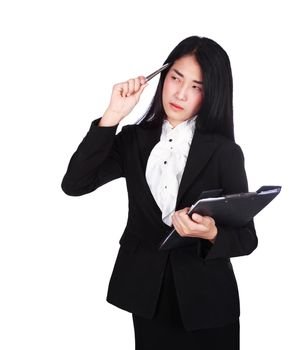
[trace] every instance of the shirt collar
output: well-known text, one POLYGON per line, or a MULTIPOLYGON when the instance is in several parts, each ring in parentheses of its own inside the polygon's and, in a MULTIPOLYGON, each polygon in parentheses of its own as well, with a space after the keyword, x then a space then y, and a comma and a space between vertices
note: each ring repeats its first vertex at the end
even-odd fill
POLYGON ((163 132, 166 134, 170 133, 179 134, 180 132, 189 131, 193 132, 195 127, 195 121, 197 117, 197 115, 194 116, 178 124, 177 126, 173 127, 170 122, 166 119, 163 120, 162 131, 163 132))

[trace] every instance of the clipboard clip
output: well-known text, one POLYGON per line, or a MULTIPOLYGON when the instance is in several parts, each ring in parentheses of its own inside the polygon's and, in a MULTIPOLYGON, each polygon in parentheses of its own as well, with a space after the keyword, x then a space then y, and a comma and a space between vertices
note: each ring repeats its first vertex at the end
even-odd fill
POLYGON ((212 190, 202 191, 199 196, 197 200, 197 201, 201 199, 208 198, 212 198, 219 197, 221 194, 223 190, 224 189, 216 189, 212 190))
MULTIPOLYGON (((221 193, 222 193, 223 189, 216 189, 212 190, 205 190, 201 192, 196 201, 196 202, 202 199, 209 198, 213 198, 220 197, 221 193)), ((187 214, 188 215, 191 217, 191 211, 194 206, 194 203, 190 208, 190 209, 187 214)))

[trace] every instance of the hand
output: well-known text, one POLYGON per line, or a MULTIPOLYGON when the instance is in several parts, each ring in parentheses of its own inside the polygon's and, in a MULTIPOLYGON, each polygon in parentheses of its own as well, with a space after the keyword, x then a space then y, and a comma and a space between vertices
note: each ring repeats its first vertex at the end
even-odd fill
POLYGON ((112 118, 121 120, 131 112, 135 106, 139 101, 141 94, 146 86, 148 85, 144 76, 140 76, 134 79, 130 79, 125 82, 119 83, 114 85, 113 88, 110 103, 104 115, 107 118, 112 116, 112 118))
POLYGON ((181 237, 196 237, 210 240, 213 244, 218 232, 215 221, 212 217, 199 215, 200 214, 193 214, 191 219, 187 213, 191 209, 188 207, 175 212, 172 217, 172 222, 174 227, 181 237))

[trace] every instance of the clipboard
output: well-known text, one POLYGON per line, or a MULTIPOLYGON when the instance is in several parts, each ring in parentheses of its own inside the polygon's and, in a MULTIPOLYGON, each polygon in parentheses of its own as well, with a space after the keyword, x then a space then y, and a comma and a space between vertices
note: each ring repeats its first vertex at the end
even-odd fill
MULTIPOLYGON (((198 200, 192 205, 188 213, 190 217, 195 213, 205 216, 210 216, 214 218, 216 222, 216 225, 235 227, 240 227, 245 225, 274 199, 281 192, 281 186, 262 186, 255 192, 238 193, 224 196, 220 196, 222 190, 203 191, 200 195, 198 200)), ((160 244, 159 249, 162 250, 177 248, 177 247, 190 245, 199 240, 199 238, 191 237, 183 237, 179 235, 177 231, 173 229, 160 244)))

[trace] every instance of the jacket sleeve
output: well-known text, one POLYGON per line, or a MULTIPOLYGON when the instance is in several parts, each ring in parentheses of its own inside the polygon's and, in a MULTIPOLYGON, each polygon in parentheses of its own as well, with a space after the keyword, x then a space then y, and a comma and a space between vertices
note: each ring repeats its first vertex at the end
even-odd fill
POLYGON ((116 134, 118 124, 113 126, 98 126, 101 117, 92 121, 90 128, 86 135, 71 158, 61 184, 61 188, 67 195, 74 196, 80 196, 93 191, 100 186, 117 178, 124 177, 123 157, 121 153, 123 135, 127 126, 123 127, 120 133, 116 134))
MULTIPOLYGON (((253 252, 257 248, 258 242, 253 219, 248 224, 240 228, 223 226, 217 226, 218 232, 214 243, 204 240, 199 240, 199 255, 206 259, 225 258, 247 255, 253 252)), ((220 150, 218 168, 219 166, 220 181, 224 195, 229 194, 245 192, 248 192, 248 187, 247 178, 244 165, 244 155, 239 145, 232 143, 225 146, 220 150)))

